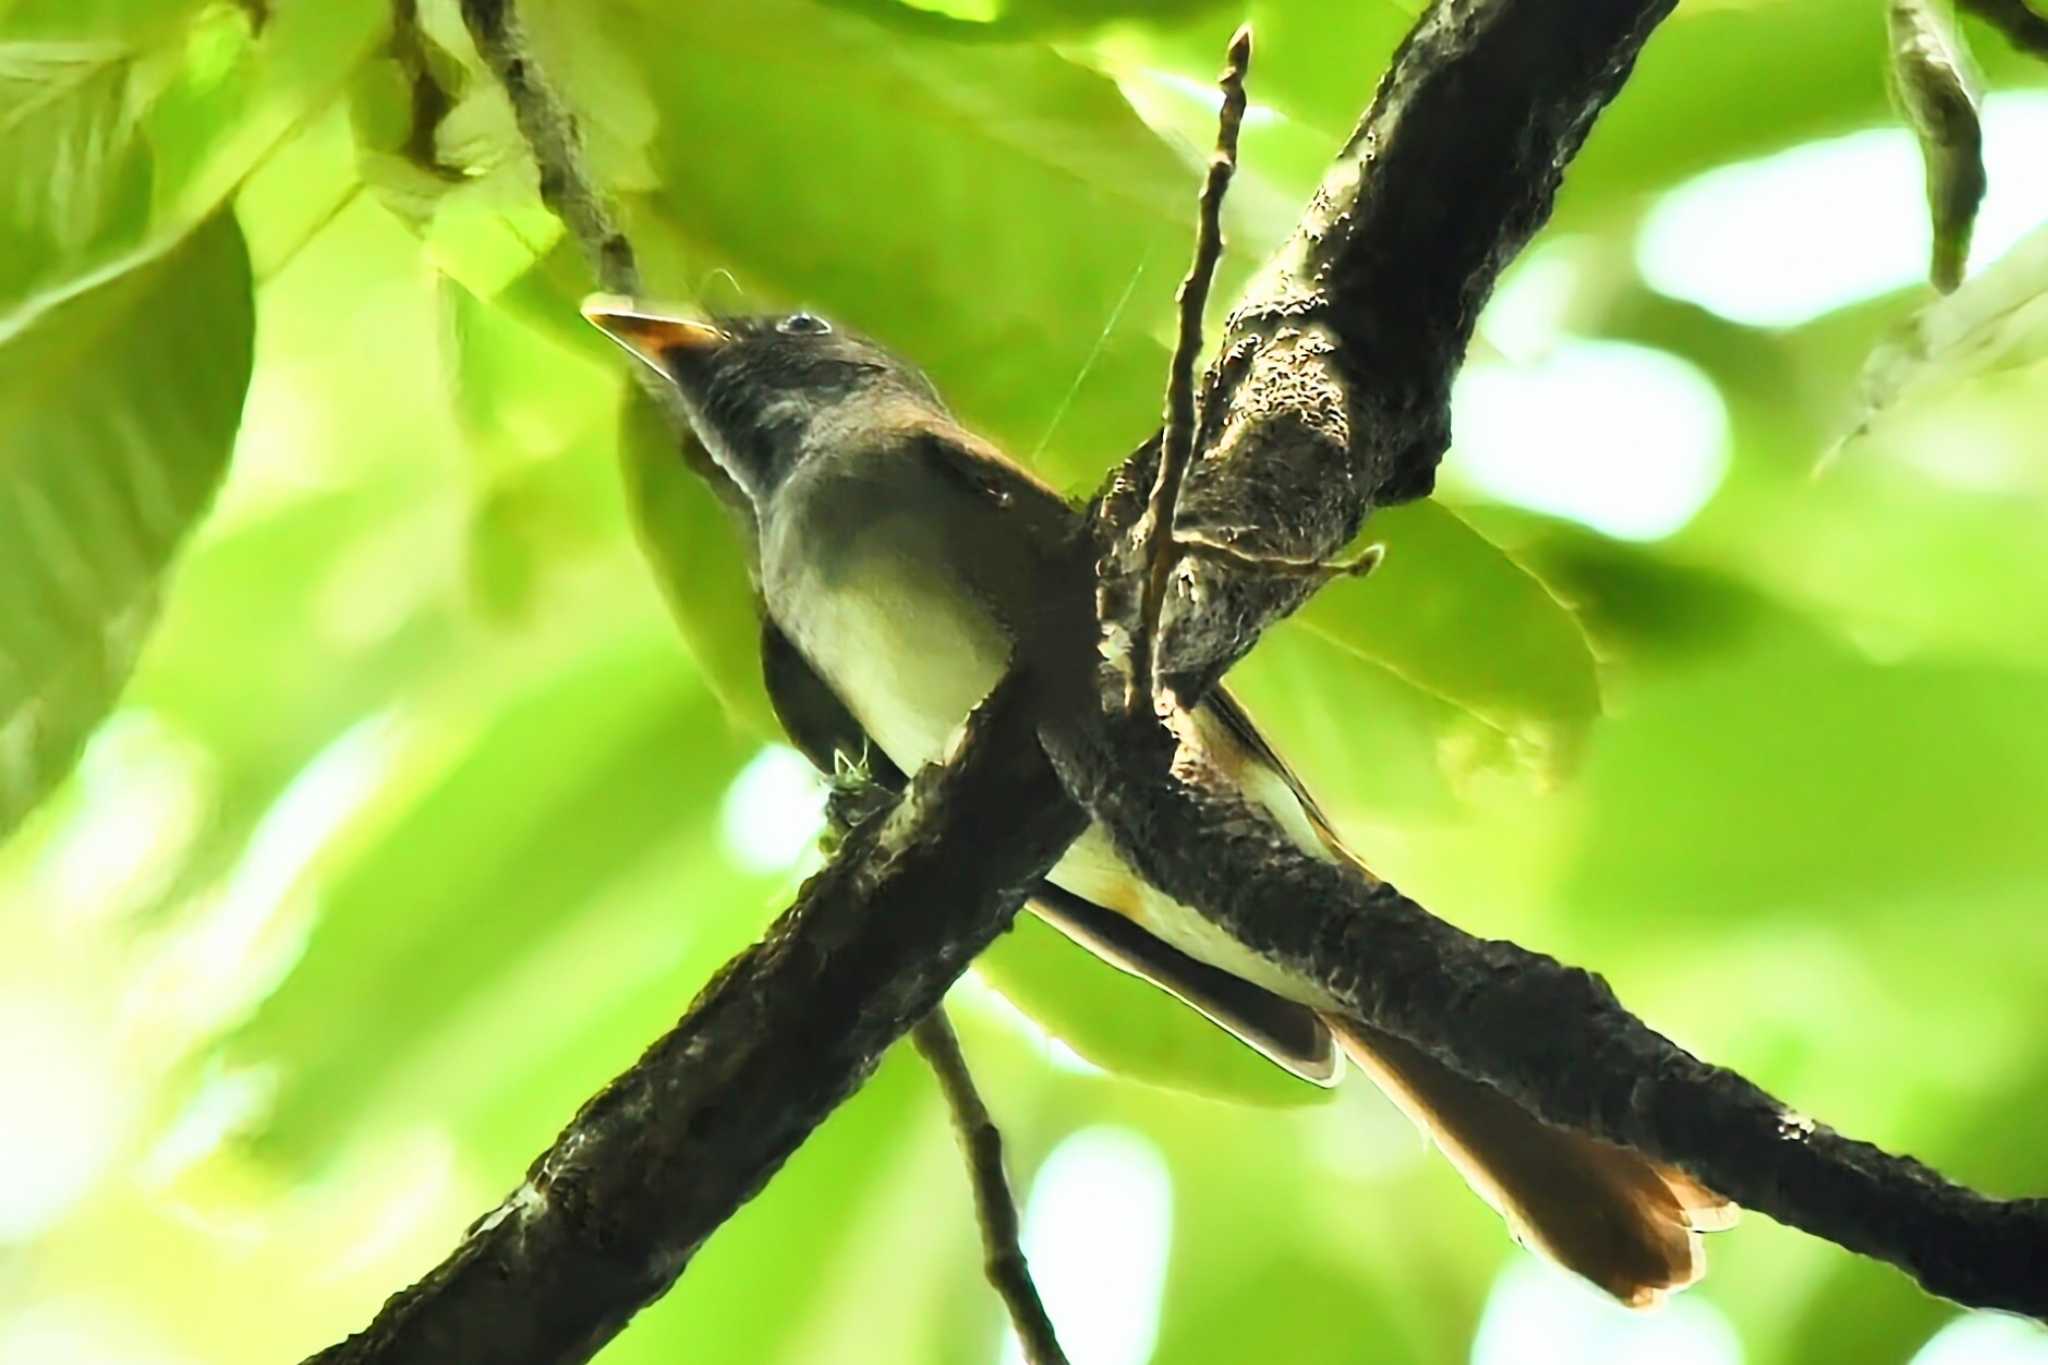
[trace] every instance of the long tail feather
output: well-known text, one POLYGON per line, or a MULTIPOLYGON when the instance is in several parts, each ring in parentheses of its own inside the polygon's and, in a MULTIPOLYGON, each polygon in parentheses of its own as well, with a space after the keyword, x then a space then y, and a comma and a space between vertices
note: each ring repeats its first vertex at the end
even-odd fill
POLYGON ((1700 1232, 1725 1228, 1735 1220, 1735 1207, 1688 1177, 1632 1151, 1548 1125, 1489 1087, 1460 1077, 1410 1044, 1342 1015, 1323 1016, 1344 1051, 1440 1148, 1480 1196, 1502 1214, 1517 1239, 1633 1307, 1648 1307, 1699 1279, 1706 1270, 1700 1232))

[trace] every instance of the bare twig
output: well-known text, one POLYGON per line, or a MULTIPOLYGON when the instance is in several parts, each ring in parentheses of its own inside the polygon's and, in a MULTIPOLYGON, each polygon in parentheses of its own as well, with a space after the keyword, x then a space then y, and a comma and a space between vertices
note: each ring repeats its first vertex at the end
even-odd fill
MULTIPOLYGON (((460 0, 461 13, 478 53, 505 89, 518 126, 534 158, 541 201, 558 216, 584 252, 599 290, 638 297, 643 287, 636 253, 614 210, 586 168, 582 138, 575 119, 554 92, 527 41, 512 0, 460 0)), ((754 574, 754 516, 751 501, 694 437, 676 390, 642 367, 633 366, 632 377, 664 415, 690 468, 707 482, 742 533, 750 574, 754 574)))
POLYGON ((639 294, 641 282, 636 256, 626 235, 620 230, 610 205, 585 171, 581 135, 573 115, 566 110, 540 72, 510 0, 461 0, 461 12, 481 57, 506 90, 518 126, 533 153, 539 172, 539 191, 542 202, 558 216, 584 251, 601 290, 627 295, 639 294))
POLYGON ((912 1033, 913 1041, 932 1069, 952 1112, 957 1136, 967 1162, 984 1249, 986 1276, 1004 1301, 1028 1365, 1068 1365, 1052 1323, 1037 1292, 1021 1245, 1018 1215, 1005 1172, 1001 1136, 975 1086, 954 1031, 941 1006, 917 1024, 912 1033))
POLYGON ((1976 15, 2003 32, 2013 46, 2032 55, 2048 59, 2048 17, 2031 8, 2026 0, 1959 0, 1960 8, 1976 15))
POLYGON ((1260 572, 1300 577, 1319 585, 1340 577, 1364 577, 1373 573, 1384 559, 1385 547, 1377 542, 1368 546, 1351 559, 1326 561, 1250 552, 1197 533, 1177 537, 1176 544, 1178 557, 1210 560, 1253 573, 1260 572))
POLYGON ((1174 540, 1175 513, 1194 444, 1196 423, 1195 366, 1201 352, 1203 316, 1223 245, 1220 211, 1236 166, 1239 135, 1246 104, 1245 82, 1252 53, 1252 32, 1248 24, 1238 29, 1227 50, 1226 65, 1218 81, 1222 92, 1216 144, 1200 194, 1193 260, 1177 295, 1178 313, 1176 345, 1170 362, 1158 465, 1146 512, 1133 534, 1139 543, 1140 605, 1138 624, 1131 641, 1131 670, 1126 697, 1127 709, 1158 696, 1154 665, 1160 620, 1177 555, 1174 540))

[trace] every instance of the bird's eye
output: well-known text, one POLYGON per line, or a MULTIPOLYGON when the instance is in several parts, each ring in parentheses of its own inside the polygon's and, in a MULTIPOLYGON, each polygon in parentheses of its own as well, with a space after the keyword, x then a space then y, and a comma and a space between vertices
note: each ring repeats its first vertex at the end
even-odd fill
POLYGON ((832 329, 829 323, 818 316, 805 312, 798 312, 783 319, 778 325, 778 332, 789 335, 820 335, 829 333, 832 329))

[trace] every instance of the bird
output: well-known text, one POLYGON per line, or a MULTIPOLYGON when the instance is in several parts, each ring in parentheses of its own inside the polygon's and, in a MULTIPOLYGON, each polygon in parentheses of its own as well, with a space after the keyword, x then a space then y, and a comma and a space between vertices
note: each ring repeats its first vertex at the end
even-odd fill
MULTIPOLYGON (((591 295, 583 315, 673 389, 699 442, 744 494, 754 514, 761 605, 763 682, 791 740, 822 768, 867 749, 898 778, 942 757, 951 736, 1006 672, 1057 555, 1070 545, 1082 513, 1040 478, 958 422, 924 373, 874 341, 812 312, 692 318, 617 295, 591 295)), ((1705 1273, 1701 1234, 1730 1225, 1735 1206, 1683 1173, 1626 1148, 1542 1122, 1495 1088, 1459 1075, 1415 1045, 1350 1015, 1315 983, 1256 953, 1128 868, 1098 825, 1082 833, 1029 899, 1029 909, 1096 955, 1178 998, 1284 1069, 1314 1084, 1335 1085, 1349 1059, 1434 1143, 1520 1242, 1632 1307, 1651 1307, 1705 1273)), ((1307 853, 1364 868, 1307 789, 1224 686, 1176 717, 1178 731, 1307 853)))

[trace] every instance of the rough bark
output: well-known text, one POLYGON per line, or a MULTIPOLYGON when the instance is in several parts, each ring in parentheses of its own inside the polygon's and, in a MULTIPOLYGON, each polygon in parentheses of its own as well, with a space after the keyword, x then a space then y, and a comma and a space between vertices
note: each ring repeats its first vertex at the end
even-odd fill
MULTIPOLYGON (((1763 1213, 1899 1265, 1952 1299, 2048 1315, 2048 1211, 2040 1200, 1992 1201, 1799 1117, 1738 1077, 1696 1061, 1623 1011, 1597 977, 1445 926, 1388 886, 1301 855, 1230 794, 1175 761, 1170 737, 1145 714, 1098 709, 1094 613, 1064 587, 1075 617, 1045 650, 1027 644, 1035 675, 1066 686, 1037 712, 1007 683, 944 771, 921 774, 907 803, 854 837, 764 943, 729 964, 670 1035, 583 1111, 515 1192, 429 1278, 394 1298, 366 1332, 318 1357, 328 1361, 582 1360, 673 1280, 705 1236, 755 1191, 1008 920, 1024 892, 1082 826, 1078 797, 1146 874, 1235 933, 1317 979, 1359 1014, 1555 1121, 1644 1148, 1763 1213)), ((1202 390, 1196 454, 1179 507, 1178 528, 1245 553, 1191 558, 1166 611, 1162 661, 1172 689, 1196 696, 1314 586, 1279 565, 1331 559, 1374 507, 1426 492, 1448 435, 1447 394, 1477 313, 1500 269, 1544 219, 1564 167, 1671 0, 1440 0, 1422 16, 1296 233, 1237 310, 1202 390)), ((1156 444, 1124 468, 1097 508, 1091 566, 1141 514, 1156 444)), ((516 51, 482 46, 509 87, 537 77, 516 51)), ((463 0, 470 22, 505 24, 505 0, 463 0)), ((551 145, 574 160, 573 140, 533 139, 549 186, 551 145)), ((1104 610, 1128 623, 1136 600, 1109 594, 1104 610)))
POLYGON ((864 1081, 889 1046, 933 1010, 973 957, 1006 928, 1024 896, 1085 824, 1045 763, 1033 733, 1041 700, 1012 678, 976 713, 952 764, 921 773, 894 808, 857 829, 761 942, 724 966, 669 1034, 583 1108, 502 1204, 478 1221, 450 1257, 421 1281, 391 1298, 366 1330, 312 1358, 327 1365, 392 1362, 547 1365, 587 1360, 642 1307, 667 1290, 705 1239, 762 1186, 822 1119, 864 1081))
POLYGON ((968 1169, 984 1253, 984 1273, 1003 1301, 1027 1365, 1069 1365, 1039 1294, 1022 1247, 1020 1221, 1005 1167, 1001 1135, 973 1081, 957 1037, 942 1007, 915 1026, 913 1040, 932 1070, 952 1112, 958 1141, 968 1169))
MULTIPOLYGON (((1582 0, 1568 5, 1495 0, 1443 0, 1427 9, 1395 56, 1371 106, 1314 195, 1297 228, 1235 308, 1204 384, 1196 453, 1179 507, 1178 529, 1279 563, 1331 561, 1357 533, 1372 508, 1426 495, 1449 436, 1449 391, 1480 309, 1503 268, 1547 217, 1563 172, 1600 110, 1621 88, 1646 37, 1671 8, 1671 0, 1582 0)), ((1249 649, 1266 624, 1299 606, 1318 584, 1314 577, 1206 559, 1188 562, 1166 612, 1160 671, 1182 696, 1198 695, 1249 649)), ((1141 462, 1116 481, 1103 509, 1113 528, 1134 525, 1150 475, 1141 462)))
POLYGON ((1546 1120, 1632 1147, 1683 1169, 1745 1208, 1903 1269, 1929 1291, 1965 1304, 2048 1317, 2048 1198, 1993 1199, 1952 1183, 1921 1163, 1844 1136, 1786 1106, 1736 1073, 1701 1062, 1630 1014, 1599 976, 1507 942, 1478 939, 1428 913, 1390 885, 1302 853, 1269 820, 1168 749, 1157 728, 1129 720, 1110 732, 1074 726, 1053 739, 1054 759, 1068 785, 1112 829, 1121 851, 1148 879, 1200 910, 1254 949, 1320 983, 1359 1017, 1418 1046, 1468 1076, 1488 1082, 1546 1120), (1134 765, 1133 755, 1149 746, 1155 761, 1134 765))

